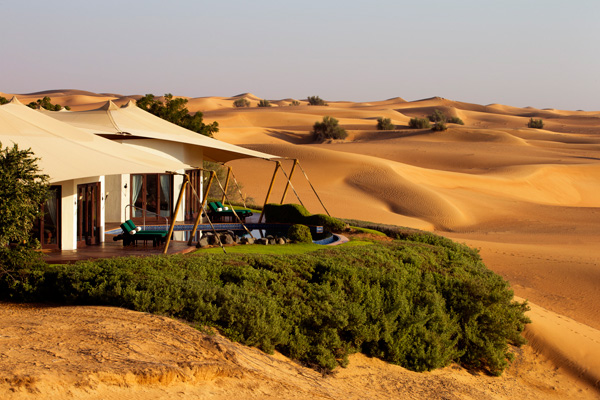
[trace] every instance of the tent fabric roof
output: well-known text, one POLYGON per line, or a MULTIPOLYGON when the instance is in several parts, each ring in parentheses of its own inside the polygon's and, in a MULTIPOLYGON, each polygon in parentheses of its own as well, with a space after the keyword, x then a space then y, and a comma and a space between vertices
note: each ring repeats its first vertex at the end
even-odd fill
POLYGON ((3 147, 11 146, 14 142, 22 149, 30 148, 39 159, 38 165, 44 173, 50 176, 50 181, 55 182, 95 176, 129 173, 157 173, 190 167, 177 160, 159 156, 117 143, 74 127, 23 105, 15 97, 10 103, 0 106, 0 141, 3 147))
POLYGON ((133 101, 120 108, 109 100, 103 107, 95 110, 61 113, 44 110, 40 110, 44 113, 69 124, 95 134, 115 134, 122 135, 121 140, 127 140, 127 138, 148 138, 185 143, 202 147, 204 160, 218 162, 226 162, 241 158, 255 158, 270 159, 279 157, 264 153, 247 149, 211 138, 186 129, 155 116, 137 107, 133 101))

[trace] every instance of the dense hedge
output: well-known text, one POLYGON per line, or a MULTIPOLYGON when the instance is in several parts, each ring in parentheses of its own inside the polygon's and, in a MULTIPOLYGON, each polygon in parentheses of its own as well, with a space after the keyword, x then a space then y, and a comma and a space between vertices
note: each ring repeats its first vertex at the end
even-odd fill
POLYGON ((300 224, 312 226, 323 226, 326 231, 333 232, 341 232, 345 227, 345 223, 338 219, 322 214, 317 214, 311 215, 303 206, 296 204, 267 204, 264 208, 264 212, 267 223, 283 223, 300 224))
POLYGON ((260 255, 197 255, 118 258, 84 262, 69 266, 38 266, 22 271, 17 282, 6 277, 0 279, 0 297, 6 299, 81 304, 105 304, 182 318, 192 323, 217 327, 228 338, 271 352, 275 349, 307 364, 328 370, 347 363, 348 354, 360 352, 418 371, 434 369, 456 361, 468 367, 484 369, 494 374, 501 373, 511 356, 508 344, 522 344, 525 340, 519 335, 528 319, 523 314, 527 306, 513 301, 507 282, 484 266, 476 252, 448 240, 425 235, 421 242, 398 240, 357 247, 340 246, 303 255, 270 256, 260 255))

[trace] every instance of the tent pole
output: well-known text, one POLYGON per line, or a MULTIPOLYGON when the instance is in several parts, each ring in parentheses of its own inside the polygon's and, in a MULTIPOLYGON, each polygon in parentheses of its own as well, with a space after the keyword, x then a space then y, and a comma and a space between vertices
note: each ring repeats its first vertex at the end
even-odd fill
POLYGON ((280 204, 284 204, 285 198, 290 185, 293 174, 294 174, 295 168, 298 162, 298 159, 294 159, 294 162, 288 179, 287 180, 287 181, 283 194, 280 204))
POLYGON ((211 172, 209 180, 203 196, 200 209, 198 215, 195 220, 193 228, 188 241, 188 246, 191 246, 197 230, 202 214, 208 198, 208 194, 210 190, 213 180, 216 175, 215 171, 209 171, 211 172))
POLYGON ((259 218, 258 223, 260 224, 264 215, 264 209, 268 202, 274 183, 276 176, 277 173, 281 165, 280 161, 276 161, 275 160, 276 164, 273 176, 267 193, 263 207, 263 209, 259 218))
POLYGON ((222 202, 226 201, 225 200, 226 194, 228 187, 232 170, 231 166, 227 166, 228 170, 224 187, 223 194, 221 201, 222 202))
POLYGON ((184 181, 178 198, 173 217, 172 222, 168 234, 164 249, 163 254, 167 254, 168 249, 174 229, 175 224, 177 215, 182 202, 185 190, 189 182, 189 176, 186 174, 182 174, 184 177, 184 181))

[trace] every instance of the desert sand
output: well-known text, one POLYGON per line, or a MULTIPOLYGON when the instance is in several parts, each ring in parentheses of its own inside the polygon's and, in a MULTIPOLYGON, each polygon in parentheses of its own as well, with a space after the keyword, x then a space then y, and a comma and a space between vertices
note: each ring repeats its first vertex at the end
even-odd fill
MULTIPOLYGON (((491 398, 600 398, 600 197, 600 111, 543 110, 495 104, 479 105, 437 98, 408 102, 401 98, 361 103, 329 101, 329 106, 309 106, 300 98, 300 106, 289 106, 294 99, 272 100, 273 108, 257 108, 259 98, 249 93, 231 97, 190 98, 189 111, 203 111, 205 122, 219 121, 217 139, 299 161, 331 215, 429 230, 479 249, 486 265, 509 281, 517 297, 530 301, 532 322, 524 333, 531 343, 518 351, 518 358, 501 379, 471 374, 455 366, 421 375, 357 355, 351 358, 350 366, 325 378, 278 355, 271 356, 231 343, 217 335, 205 335, 175 321, 123 310, 110 310, 100 307, 23 307, 3 304, 0 308, 0 356, 5 380, 0 382, 0 392, 11 398, 40 398, 41 393, 69 394, 75 398, 147 398, 185 397, 225 398, 234 394, 240 398, 491 398), (409 118, 430 115, 435 109, 462 119, 466 125, 450 124, 446 132, 407 129, 409 118), (337 118, 350 135, 346 140, 315 143, 310 134, 312 125, 326 115, 337 118), (398 129, 391 131, 376 131, 376 118, 389 117, 398 129), (544 119, 544 129, 529 129, 526 125, 530 117, 544 119), (250 108, 233 108, 233 101, 243 96, 251 102, 250 108), (62 339, 53 337, 56 329, 50 321, 61 321, 62 339), (73 327, 79 319, 87 321, 85 326, 73 327)), ((263 202, 275 164, 261 160, 241 160, 230 163, 245 193, 259 205, 263 202)), ((23 104, 48 94, 55 102, 79 110, 98 108, 108 99, 122 105, 135 96, 64 90, 17 96, 23 104)), ((299 170, 292 180, 296 193, 312 213, 325 212, 299 170)), ((280 201, 285 181, 280 173, 270 201, 280 201)), ((292 162, 284 159, 283 166, 288 174, 292 162)), ((287 202, 299 202, 290 191, 287 202)))

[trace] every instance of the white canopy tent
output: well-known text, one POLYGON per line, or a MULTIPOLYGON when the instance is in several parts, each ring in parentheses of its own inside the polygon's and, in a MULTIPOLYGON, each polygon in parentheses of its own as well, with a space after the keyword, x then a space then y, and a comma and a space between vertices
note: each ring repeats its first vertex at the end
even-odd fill
POLYGON ((142 138, 181 143, 190 146, 202 148, 203 160, 224 163, 235 159, 248 158, 275 159, 280 157, 248 149, 211 138, 186 129, 155 116, 141 109, 132 101, 120 108, 109 100, 106 105, 96 110, 72 112, 58 112, 43 110, 41 112, 88 132, 105 136, 115 140, 134 143, 136 139, 142 138))
POLYGON ((0 107, 0 141, 4 147, 17 143, 21 149, 30 148, 39 159, 38 164, 45 173, 50 176, 51 183, 94 176, 130 173, 156 173, 186 168, 190 166, 178 160, 163 157, 117 143, 74 127, 23 105, 14 97, 11 102, 0 107))

